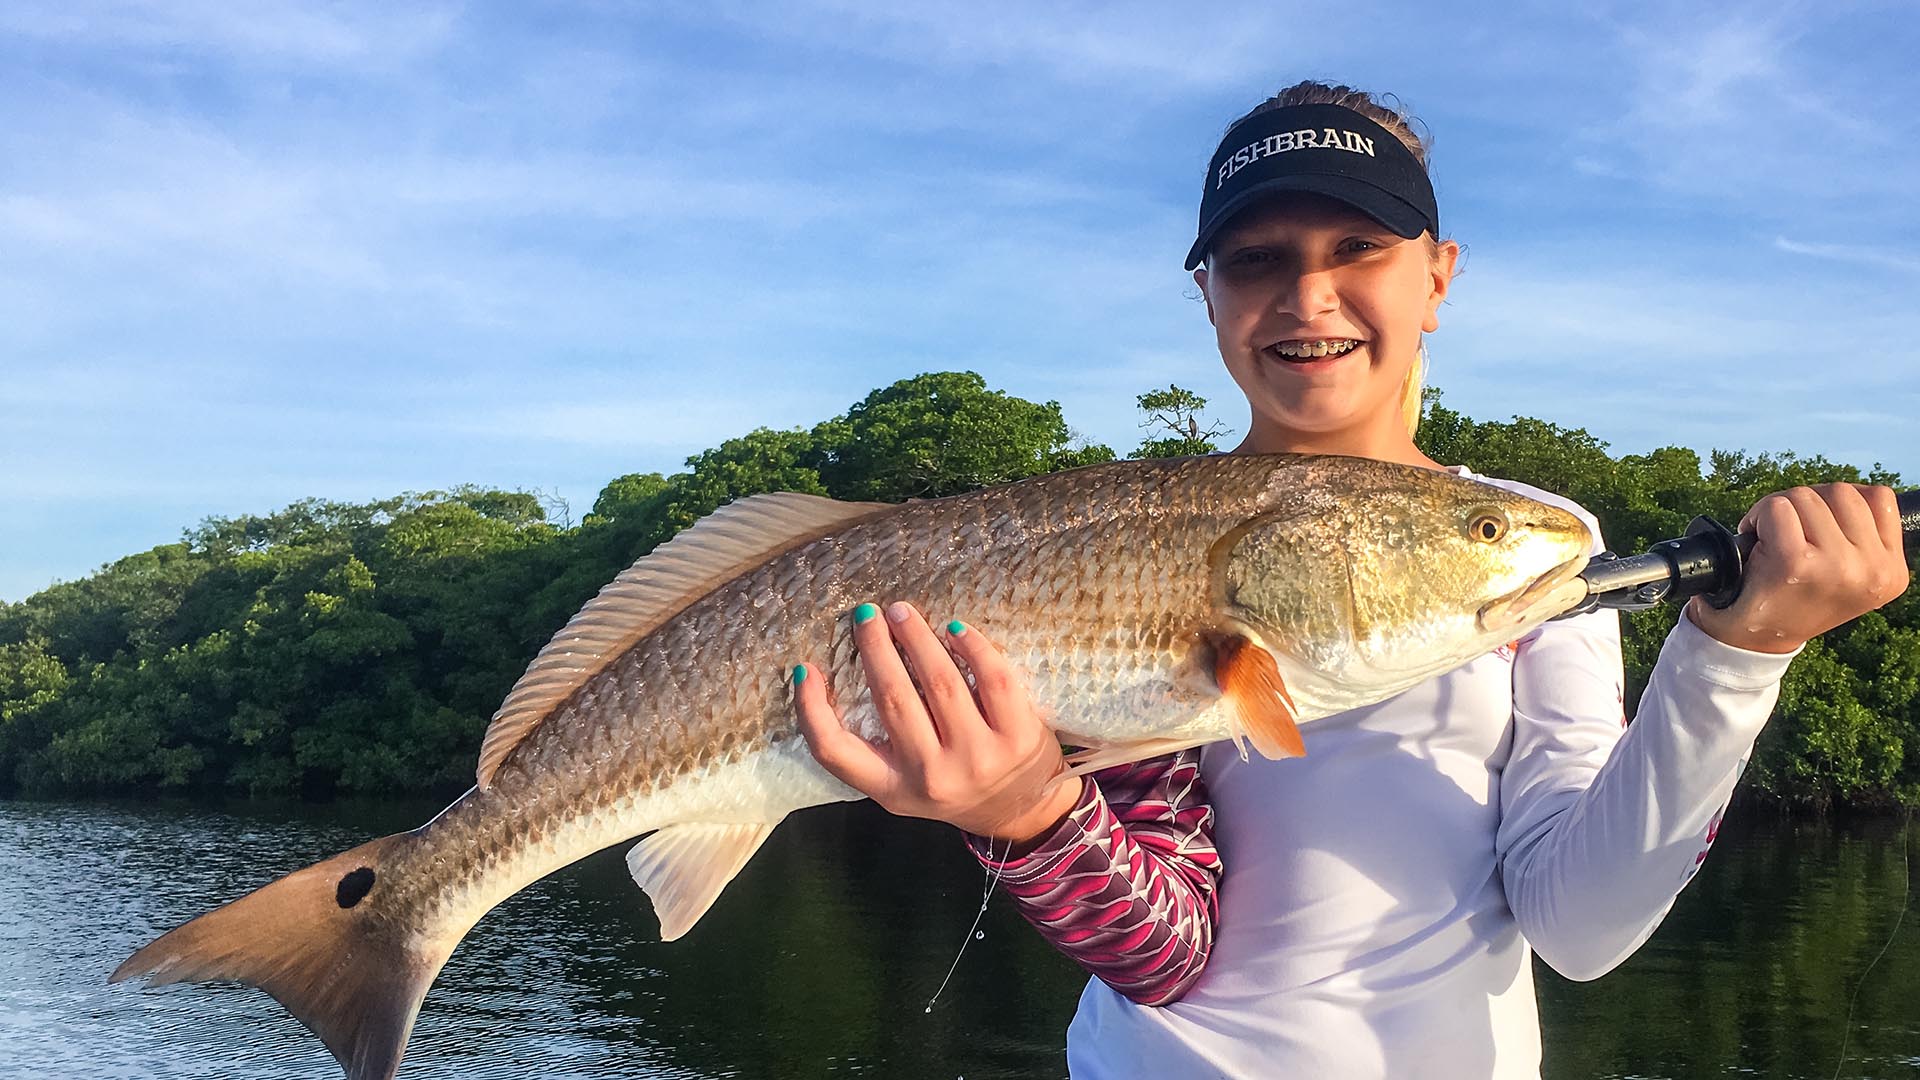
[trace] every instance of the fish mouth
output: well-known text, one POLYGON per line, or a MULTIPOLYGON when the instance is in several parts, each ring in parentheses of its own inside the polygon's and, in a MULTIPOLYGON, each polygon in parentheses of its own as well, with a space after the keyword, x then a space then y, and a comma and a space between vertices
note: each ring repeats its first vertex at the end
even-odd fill
POLYGON ((1585 599, 1587 592, 1586 583, 1580 576, 1590 561, 1585 555, 1570 559, 1528 584, 1483 605, 1477 614, 1478 625, 1486 631, 1503 631, 1520 624, 1539 611, 1546 610, 1549 617, 1571 608, 1585 599))

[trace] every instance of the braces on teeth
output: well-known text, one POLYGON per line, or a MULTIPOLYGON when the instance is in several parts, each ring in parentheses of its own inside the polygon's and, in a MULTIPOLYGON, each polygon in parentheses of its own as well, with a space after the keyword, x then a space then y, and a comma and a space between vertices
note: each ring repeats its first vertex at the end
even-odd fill
POLYGON ((1359 342, 1352 340, 1321 340, 1309 342, 1278 342, 1272 347, 1279 355, 1304 358, 1343 354, 1357 346, 1359 342))

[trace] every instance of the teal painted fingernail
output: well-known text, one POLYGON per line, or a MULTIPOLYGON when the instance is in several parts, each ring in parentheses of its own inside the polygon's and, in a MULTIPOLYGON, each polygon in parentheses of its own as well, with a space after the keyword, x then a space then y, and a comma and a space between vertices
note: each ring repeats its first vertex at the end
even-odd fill
POLYGON ((795 665, 792 672, 792 682, 796 687, 803 683, 806 677, 807 672, 804 665, 795 665))
POLYGON ((877 616, 879 610, 873 603, 862 603, 854 609, 854 621, 856 625, 864 624, 877 616))
POLYGON ((963 634, 966 630, 966 625, 957 619, 950 621, 947 627, 950 634, 956 636, 963 634))

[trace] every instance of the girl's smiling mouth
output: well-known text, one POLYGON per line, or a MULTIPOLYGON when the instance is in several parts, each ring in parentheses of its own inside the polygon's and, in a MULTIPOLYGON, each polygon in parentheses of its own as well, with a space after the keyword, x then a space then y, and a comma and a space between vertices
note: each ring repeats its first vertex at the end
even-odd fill
POLYGON ((1365 342, 1355 339, 1331 337, 1327 338, 1310 338, 1288 339, 1271 344, 1261 351, 1267 355, 1293 365, 1308 365, 1318 361, 1335 359, 1359 348, 1365 342))

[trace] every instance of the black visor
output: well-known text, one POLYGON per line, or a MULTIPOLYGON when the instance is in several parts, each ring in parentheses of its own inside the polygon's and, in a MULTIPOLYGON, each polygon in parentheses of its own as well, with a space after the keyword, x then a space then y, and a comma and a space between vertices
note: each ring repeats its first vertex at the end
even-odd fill
POLYGON ((1438 209, 1426 170, 1398 137, 1361 114, 1341 106, 1318 104, 1283 107, 1259 113, 1232 127, 1223 138, 1209 166, 1200 206, 1198 235, 1185 263, 1190 271, 1204 259, 1209 243, 1228 220, 1255 200, 1278 192, 1303 191, 1326 196, 1350 205, 1404 238, 1416 238, 1424 232, 1438 236, 1438 209))

